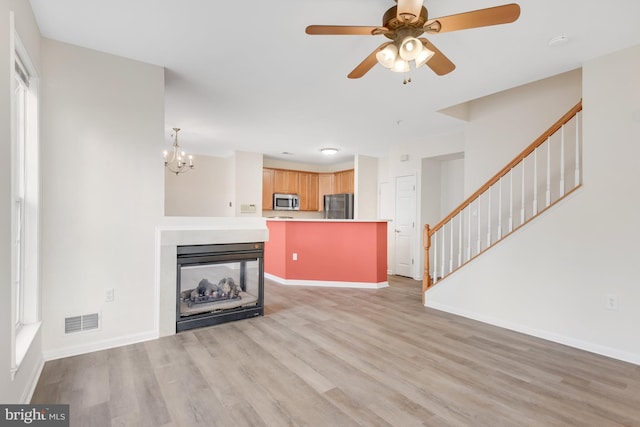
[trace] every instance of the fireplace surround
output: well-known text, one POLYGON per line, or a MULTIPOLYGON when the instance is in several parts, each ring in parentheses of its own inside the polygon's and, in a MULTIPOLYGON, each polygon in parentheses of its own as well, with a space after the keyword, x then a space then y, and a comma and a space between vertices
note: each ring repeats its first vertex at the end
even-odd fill
POLYGON ((265 242, 269 240, 269 235, 265 219, 261 217, 218 217, 214 218, 178 217, 166 217, 163 225, 156 227, 156 298, 155 325, 158 337, 170 336, 176 334, 176 291, 177 269, 177 248, 181 246, 265 242))
POLYGON ((263 315, 264 311, 264 242, 250 242, 248 243, 233 243, 178 246, 176 260, 177 264, 176 291, 176 332, 263 315))

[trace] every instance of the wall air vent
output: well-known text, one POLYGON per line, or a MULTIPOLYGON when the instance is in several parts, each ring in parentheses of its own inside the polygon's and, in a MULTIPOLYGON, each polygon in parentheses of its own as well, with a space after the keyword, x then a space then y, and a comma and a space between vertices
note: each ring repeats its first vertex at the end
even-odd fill
POLYGON ((99 313, 93 313, 85 315, 69 317, 65 318, 65 334, 73 333, 82 331, 98 329, 99 327, 99 313))

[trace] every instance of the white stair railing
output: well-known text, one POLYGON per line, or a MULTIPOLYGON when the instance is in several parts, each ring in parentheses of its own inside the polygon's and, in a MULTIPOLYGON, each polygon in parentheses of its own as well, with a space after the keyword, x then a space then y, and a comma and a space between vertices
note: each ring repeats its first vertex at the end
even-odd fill
POLYGON ((577 189, 581 184, 581 119, 582 103, 581 101, 491 179, 448 215, 433 228, 427 224, 424 229, 423 240, 425 251, 425 267, 423 283, 423 304, 424 291, 461 267, 577 189), (514 209, 519 211, 519 215, 514 215, 514 209), (544 192, 544 200, 539 199, 544 192))

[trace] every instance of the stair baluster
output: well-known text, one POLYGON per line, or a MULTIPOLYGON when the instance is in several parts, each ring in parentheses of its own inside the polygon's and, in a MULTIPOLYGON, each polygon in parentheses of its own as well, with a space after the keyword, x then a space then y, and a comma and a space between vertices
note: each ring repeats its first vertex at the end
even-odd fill
POLYGON ((515 231, 581 186, 581 115, 582 105, 581 101, 568 112, 484 185, 434 227, 425 224, 423 235, 423 242, 425 250, 423 287, 425 291, 515 231), (540 210, 538 204, 538 192, 542 183, 538 181, 539 167, 546 167, 545 180, 545 207, 540 210), (575 128, 575 159, 567 159, 565 133, 575 128), (514 178, 519 166, 520 178, 519 194, 520 221, 516 226, 514 218, 514 198, 518 197, 514 178), (503 197, 508 197, 509 210, 508 233, 503 233, 503 197), (567 182, 565 172, 569 166, 567 160, 575 162, 573 187, 567 190, 567 182), (546 161, 544 166, 538 164, 538 151, 546 143, 546 161), (552 137, 559 131, 559 149, 552 149, 552 137), (508 173, 509 185, 508 195, 504 194, 503 181, 508 173), (492 194, 498 191, 497 207, 493 210, 492 194), (557 200, 552 192, 552 188, 559 188, 557 200), (483 231, 486 231, 486 245, 483 249, 483 231), (529 202, 531 207, 531 216, 527 218, 529 202), (495 223, 497 229, 494 234, 492 228, 495 223), (475 251, 471 248, 475 237, 475 251), (526 173, 531 166, 530 178, 526 173), (453 255, 457 253, 457 263, 453 255), (530 186, 528 178, 533 179, 530 186))

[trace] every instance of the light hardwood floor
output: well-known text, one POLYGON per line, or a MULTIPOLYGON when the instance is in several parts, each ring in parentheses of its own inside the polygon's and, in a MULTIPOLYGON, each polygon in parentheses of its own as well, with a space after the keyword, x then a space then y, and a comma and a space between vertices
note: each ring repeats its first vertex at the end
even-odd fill
POLYGON ((419 282, 390 276, 390 287, 378 290, 285 287, 266 280, 265 290, 266 316, 191 331, 153 341, 47 362, 31 403, 70 403, 71 426, 459 426, 640 426, 640 367, 422 307, 419 282))

